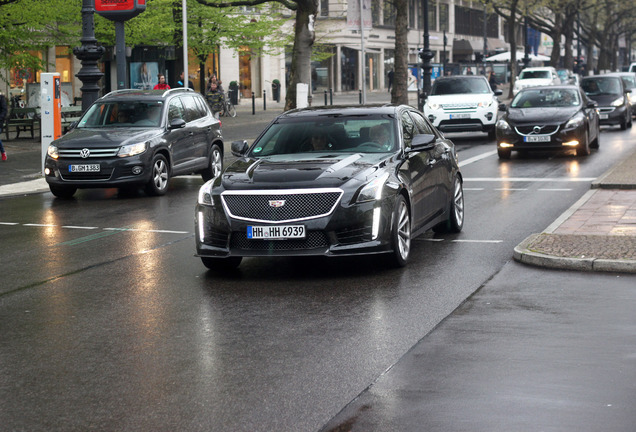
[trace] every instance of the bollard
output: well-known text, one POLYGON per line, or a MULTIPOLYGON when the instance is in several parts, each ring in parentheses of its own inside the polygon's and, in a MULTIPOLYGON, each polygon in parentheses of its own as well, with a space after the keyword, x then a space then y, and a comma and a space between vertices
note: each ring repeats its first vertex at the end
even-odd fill
POLYGON ((326 106, 328 104, 327 95, 327 90, 325 90, 324 93, 324 105, 326 106))
POLYGON ((331 88, 329 89, 330 99, 330 105, 333 105, 333 89, 331 88))
POLYGON ((359 104, 362 104, 362 90, 359 90, 359 104))
POLYGON ((255 115, 255 94, 256 93, 252 92, 252 115, 255 115))
POLYGON ((266 111, 266 91, 264 88, 263 93, 263 110, 266 111))

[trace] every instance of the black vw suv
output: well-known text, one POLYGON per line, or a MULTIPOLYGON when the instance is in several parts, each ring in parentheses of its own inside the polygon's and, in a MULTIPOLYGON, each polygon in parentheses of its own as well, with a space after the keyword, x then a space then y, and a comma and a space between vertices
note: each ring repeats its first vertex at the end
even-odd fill
POLYGON ((52 193, 59 198, 71 198, 78 188, 126 188, 142 186, 149 195, 162 195, 167 192, 170 177, 198 172, 206 182, 216 176, 222 171, 223 145, 220 123, 212 114, 204 98, 190 89, 179 88, 168 90, 119 90, 111 92, 94 102, 67 134, 51 143, 45 161, 45 177, 52 193))

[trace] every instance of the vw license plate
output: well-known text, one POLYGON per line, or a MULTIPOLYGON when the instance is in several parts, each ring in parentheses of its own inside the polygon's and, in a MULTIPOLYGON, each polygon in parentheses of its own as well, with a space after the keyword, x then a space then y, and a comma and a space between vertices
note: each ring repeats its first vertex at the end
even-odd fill
POLYGON ((599 118, 602 119, 608 119, 609 117, 609 115, 607 114, 599 114, 599 118))
POLYGON ((451 114, 450 117, 450 119, 470 119, 470 114, 451 114))
POLYGON ((281 226, 247 226, 247 239, 265 239, 272 240, 270 239, 279 240, 305 238, 305 226, 301 225, 285 225, 281 226))
POLYGON ((549 142, 551 141, 551 137, 549 136, 528 136, 524 137, 524 139, 525 142, 549 142))
POLYGON ((69 165, 69 172, 99 172, 100 170, 100 165, 98 164, 84 164, 82 165, 69 165))

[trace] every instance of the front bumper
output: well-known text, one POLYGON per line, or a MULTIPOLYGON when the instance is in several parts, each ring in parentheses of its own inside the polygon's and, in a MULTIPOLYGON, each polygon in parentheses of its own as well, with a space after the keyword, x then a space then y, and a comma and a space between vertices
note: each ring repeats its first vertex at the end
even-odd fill
POLYGON ((251 222, 229 218, 221 207, 197 204, 195 211, 196 256, 205 257, 257 256, 338 256, 368 254, 388 252, 392 250, 390 237, 394 196, 378 202, 361 203, 348 206, 340 203, 331 215, 318 218, 283 224, 251 222), (253 240, 247 238, 247 226, 257 226, 298 225, 303 224, 306 230, 306 239, 270 240, 253 240), (374 223, 379 224, 376 228, 378 235, 373 237, 374 223), (379 213, 375 218, 373 213, 379 213))
POLYGON ((532 151, 558 151, 568 149, 575 149, 585 145, 586 133, 584 124, 576 128, 565 130, 562 129, 562 125, 553 127, 558 130, 552 134, 534 135, 526 135, 518 133, 515 131, 506 133, 499 129, 497 131, 497 144, 499 148, 511 150, 532 151))
POLYGON ((65 158, 53 159, 47 156, 45 160, 45 178, 48 184, 75 186, 81 188, 97 188, 116 187, 137 184, 146 184, 152 176, 151 163, 145 160, 147 156, 145 152, 141 155, 122 158, 89 159, 91 160, 65 158), (99 171, 74 173, 70 171, 70 165, 99 165, 99 171))
POLYGON ((444 132, 467 132, 474 131, 489 132, 493 130, 497 119, 497 109, 485 109, 464 111, 439 109, 440 110, 427 110, 426 116, 437 129, 444 132))
POLYGON ((606 107, 606 106, 598 108, 600 124, 603 125, 618 125, 626 121, 627 117, 627 112, 628 108, 627 104, 619 107, 606 107))

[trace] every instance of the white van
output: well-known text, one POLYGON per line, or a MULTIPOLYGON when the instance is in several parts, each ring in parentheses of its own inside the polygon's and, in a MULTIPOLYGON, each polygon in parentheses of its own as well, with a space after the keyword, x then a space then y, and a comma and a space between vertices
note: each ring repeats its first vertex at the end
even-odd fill
POLYGON ((636 62, 632 62, 634 63, 631 63, 629 67, 628 72, 636 73, 636 62))

